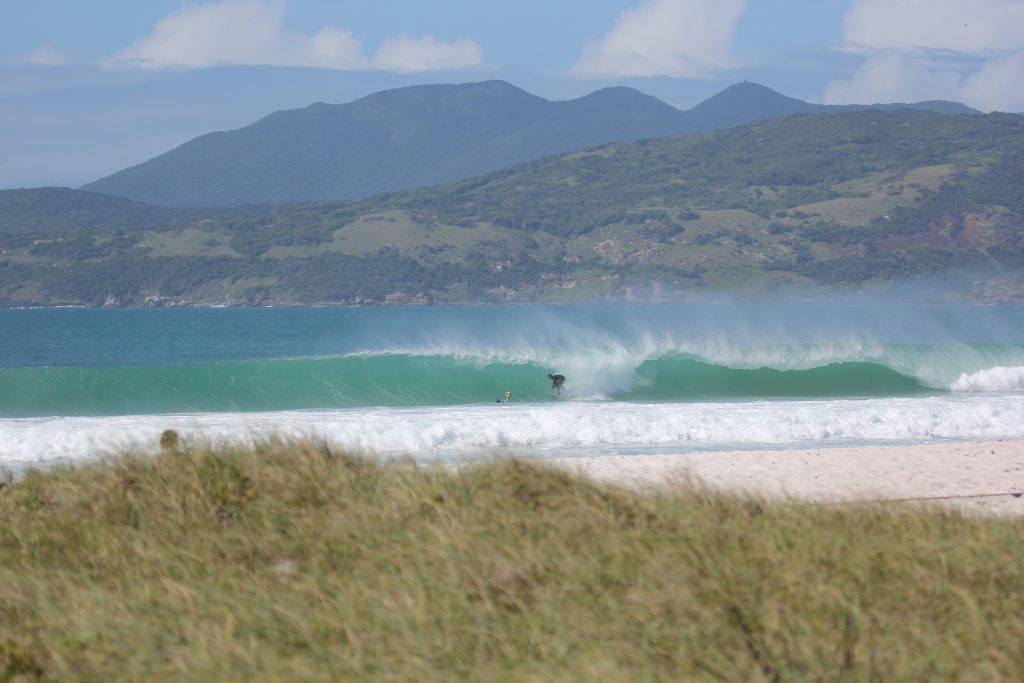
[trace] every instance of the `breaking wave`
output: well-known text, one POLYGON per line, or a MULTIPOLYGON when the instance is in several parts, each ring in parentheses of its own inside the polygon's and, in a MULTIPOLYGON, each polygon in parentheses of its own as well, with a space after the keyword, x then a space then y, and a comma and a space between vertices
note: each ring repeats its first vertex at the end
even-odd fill
POLYGON ((170 365, 136 365, 105 367, 36 367, 0 368, 0 416, 12 417, 211 412, 462 405, 492 402, 510 390, 515 402, 539 403, 563 400, 613 400, 631 402, 683 402, 727 400, 910 396, 939 392, 1015 392, 1024 390, 1024 366, 984 365, 1019 355, 1024 362, 1024 350, 1018 347, 956 348, 896 345, 866 353, 862 348, 821 350, 800 346, 760 351, 748 359, 738 355, 731 362, 676 352, 656 356, 593 352, 534 359, 491 358, 461 354, 359 353, 340 357, 250 360, 170 365), (553 393, 545 376, 554 371, 568 376, 564 392, 553 393))

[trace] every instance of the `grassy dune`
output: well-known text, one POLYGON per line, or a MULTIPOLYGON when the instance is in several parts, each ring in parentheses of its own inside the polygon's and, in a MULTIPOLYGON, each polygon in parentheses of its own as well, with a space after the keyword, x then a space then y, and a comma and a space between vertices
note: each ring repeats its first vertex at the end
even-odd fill
POLYGON ((315 443, 267 443, 253 449, 189 446, 151 458, 126 456, 108 462, 5 480, 0 502, 0 681, 299 680, 538 680, 1018 680, 1023 666, 1024 520, 962 517, 955 513, 903 508, 808 506, 729 497, 687 487, 655 496, 608 488, 533 463, 497 461, 451 470, 354 458, 315 443))

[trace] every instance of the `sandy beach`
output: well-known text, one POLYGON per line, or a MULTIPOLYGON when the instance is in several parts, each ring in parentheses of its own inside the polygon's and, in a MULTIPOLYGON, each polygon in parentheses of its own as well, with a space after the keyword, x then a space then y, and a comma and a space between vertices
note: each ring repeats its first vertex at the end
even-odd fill
POLYGON ((656 489, 690 477, 716 489, 798 499, 819 503, 897 500, 953 506, 963 510, 1012 515, 1024 515, 1024 440, 1000 440, 916 445, 896 445, 763 451, 704 452, 666 455, 611 456, 554 459, 554 464, 599 480, 640 489, 656 489))

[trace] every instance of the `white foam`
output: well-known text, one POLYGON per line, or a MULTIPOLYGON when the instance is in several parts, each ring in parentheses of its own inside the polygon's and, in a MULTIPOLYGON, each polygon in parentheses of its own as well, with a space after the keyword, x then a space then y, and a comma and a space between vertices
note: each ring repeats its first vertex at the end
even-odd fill
POLYGON ((1005 367, 999 366, 971 373, 963 373, 951 386, 951 390, 961 392, 1019 392, 1024 391, 1024 367, 1005 367))
POLYGON ((552 456, 580 449, 603 453, 678 448, 682 451, 704 448, 750 448, 807 442, 852 444, 878 440, 911 442, 941 439, 1024 438, 1019 396, 991 394, 952 394, 944 396, 855 400, 663 404, 593 403, 513 404, 425 408, 371 408, 351 410, 218 414, 0 419, 0 466, 19 469, 28 465, 89 459, 135 446, 145 452, 156 452, 161 431, 173 427, 186 438, 251 441, 275 434, 292 437, 319 437, 338 447, 384 454, 408 454, 424 458, 451 457, 498 448, 528 449, 552 456))

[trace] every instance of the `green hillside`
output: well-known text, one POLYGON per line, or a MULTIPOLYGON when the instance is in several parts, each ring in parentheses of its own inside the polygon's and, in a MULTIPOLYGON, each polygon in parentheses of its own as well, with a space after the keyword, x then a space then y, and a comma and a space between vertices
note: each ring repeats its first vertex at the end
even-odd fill
POLYGON ((868 111, 817 115, 800 114, 699 135, 613 144, 525 163, 465 181, 358 201, 176 214, 175 222, 81 233, 71 217, 61 230, 4 233, 0 266, 0 299, 8 305, 67 303, 119 305, 213 303, 405 303, 511 301, 566 301, 617 298, 664 298, 726 291, 771 296, 883 285, 933 275, 965 297, 986 300, 1024 300, 1024 119, 1016 115, 946 116, 922 111, 868 111))
POLYGON ((0 190, 0 234, 7 236, 73 232, 84 233, 114 229, 136 229, 141 226, 155 225, 186 219, 192 212, 142 204, 131 200, 96 193, 55 187, 32 189, 0 190))
MULTIPOLYGON (((477 83, 417 86, 379 92, 347 104, 314 104, 303 109, 277 112, 239 130, 206 134, 160 156, 86 185, 84 189, 166 206, 216 206, 353 199, 467 178, 533 159, 607 143, 707 131, 798 112, 824 112, 838 108, 791 99, 755 83, 739 83, 686 112, 630 88, 606 88, 574 100, 549 102, 501 80, 477 83)), ((924 103, 918 106, 948 113, 967 113, 974 110, 952 103, 924 103)))

